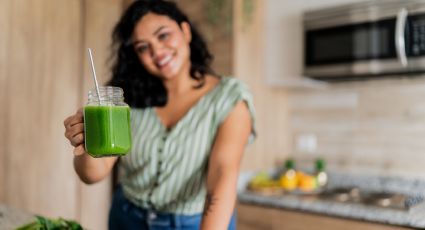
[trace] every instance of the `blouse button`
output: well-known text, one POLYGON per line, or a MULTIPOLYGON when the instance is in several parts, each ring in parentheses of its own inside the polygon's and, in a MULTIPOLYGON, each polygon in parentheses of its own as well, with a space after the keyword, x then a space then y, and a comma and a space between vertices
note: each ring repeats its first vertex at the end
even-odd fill
POLYGON ((148 218, 151 220, 153 220, 157 218, 157 215, 153 212, 149 212, 148 214, 148 218))

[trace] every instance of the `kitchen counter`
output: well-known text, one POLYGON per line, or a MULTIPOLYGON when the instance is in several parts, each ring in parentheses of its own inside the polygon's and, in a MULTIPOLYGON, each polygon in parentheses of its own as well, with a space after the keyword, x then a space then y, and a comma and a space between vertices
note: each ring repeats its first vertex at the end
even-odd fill
POLYGON ((1 204, 0 205, 0 230, 9 230, 14 229, 20 226, 30 222, 33 221, 34 216, 31 214, 27 212, 1 204))
MULTIPOLYGON (((416 228, 425 228, 425 202, 423 201, 411 207, 407 210, 399 209, 393 209, 380 207, 359 203, 340 202, 332 200, 323 199, 318 196, 311 195, 288 194, 271 196, 267 196, 248 191, 244 189, 240 188, 238 193, 238 199, 240 203, 247 204, 252 204, 281 209, 300 211, 344 218, 368 221, 372 222, 416 228)), ((421 180, 415 180, 399 178, 359 176, 337 174, 329 173, 330 180, 329 187, 354 186, 364 189, 376 191, 391 191, 406 194, 423 195, 425 192, 425 182, 421 180)), ((248 181, 246 174, 242 180, 248 181)))

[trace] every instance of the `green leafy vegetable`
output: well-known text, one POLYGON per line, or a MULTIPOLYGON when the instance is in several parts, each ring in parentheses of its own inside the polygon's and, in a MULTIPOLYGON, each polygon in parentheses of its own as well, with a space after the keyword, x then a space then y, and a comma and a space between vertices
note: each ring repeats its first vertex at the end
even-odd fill
POLYGON ((40 216, 36 216, 35 221, 17 228, 16 230, 83 230, 82 226, 78 223, 74 221, 70 220, 66 220, 62 218, 53 219, 40 216))

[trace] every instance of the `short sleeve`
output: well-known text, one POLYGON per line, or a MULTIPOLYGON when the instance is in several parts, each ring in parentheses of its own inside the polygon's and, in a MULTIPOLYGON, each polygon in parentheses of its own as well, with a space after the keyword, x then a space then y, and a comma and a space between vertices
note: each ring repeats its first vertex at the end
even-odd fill
POLYGON ((248 143, 252 143, 255 139, 257 135, 255 125, 255 111, 252 94, 246 84, 237 79, 233 78, 226 78, 222 80, 225 81, 222 86, 219 99, 215 105, 216 119, 216 123, 218 127, 227 117, 233 109, 240 101, 244 101, 246 104, 250 114, 252 126, 251 133, 249 137, 248 143))

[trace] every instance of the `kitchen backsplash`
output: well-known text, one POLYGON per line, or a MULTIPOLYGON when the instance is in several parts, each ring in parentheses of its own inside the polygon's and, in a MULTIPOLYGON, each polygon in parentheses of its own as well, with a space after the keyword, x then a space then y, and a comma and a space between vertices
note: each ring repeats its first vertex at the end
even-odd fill
POLYGON ((407 78, 354 82, 333 84, 324 90, 296 91, 289 94, 289 122, 292 139, 291 149, 297 158, 307 160, 322 155, 327 161, 329 166, 338 169, 351 170, 368 170, 379 173, 392 174, 425 173, 423 166, 425 161, 425 77, 407 78), (297 138, 308 134, 316 138, 316 147, 303 152, 297 143, 297 138))

